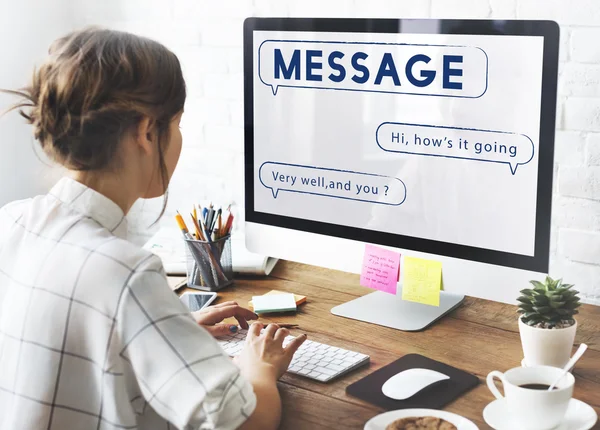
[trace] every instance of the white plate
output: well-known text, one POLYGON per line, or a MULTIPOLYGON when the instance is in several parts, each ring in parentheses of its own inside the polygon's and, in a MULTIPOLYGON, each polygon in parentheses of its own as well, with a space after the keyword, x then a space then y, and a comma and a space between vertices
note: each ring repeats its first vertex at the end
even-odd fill
POLYGON ((400 418, 432 416, 446 420, 456 426, 458 430, 478 430, 478 427, 474 423, 467 419, 458 415, 444 411, 429 409, 405 409, 403 410, 395 410, 380 414, 369 420, 365 425, 364 430, 385 430, 386 426, 392 422, 400 418))
MULTIPOLYGON (((563 422, 553 430, 588 430, 592 428, 597 420, 597 415, 593 408, 583 402, 575 399, 571 399, 563 422)), ((487 424, 496 430, 519 430, 511 421, 507 411, 505 399, 500 399, 492 402, 483 410, 483 417, 487 424)))

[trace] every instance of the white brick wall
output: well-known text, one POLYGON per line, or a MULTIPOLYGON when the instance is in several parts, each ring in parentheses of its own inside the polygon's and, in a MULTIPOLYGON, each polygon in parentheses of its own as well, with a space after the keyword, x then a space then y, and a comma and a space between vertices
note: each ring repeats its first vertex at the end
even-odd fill
MULTIPOLYGON (((189 92, 183 124, 184 148, 181 163, 172 181, 168 215, 176 208, 185 208, 194 201, 219 198, 219 203, 236 202, 240 211, 243 203, 242 21, 247 16, 381 17, 405 17, 531 19, 554 19, 561 25, 560 67, 551 250, 551 273, 576 284, 588 301, 600 303, 600 159, 600 0, 259 0, 175 0, 171 2, 160 0, 73 0, 73 12, 82 24, 98 24, 135 32, 159 40, 177 53, 183 65, 189 92)), ((160 200, 136 205, 130 231, 141 240, 153 231, 147 228, 160 208, 160 200)), ((173 222, 169 215, 162 222, 173 222)))
POLYGON ((586 156, 587 164, 591 166, 600 166, 600 134, 589 134, 587 138, 586 147, 586 156))
POLYGON ((593 264, 597 263, 597 257, 600 252, 600 233, 576 230, 564 229, 559 233, 560 244, 559 249, 564 256, 573 261, 582 263, 593 264))
POLYGON ((600 63, 600 49, 598 49, 598 40, 600 40, 600 28, 594 27, 573 28, 571 35, 570 52, 572 61, 580 63, 600 63))

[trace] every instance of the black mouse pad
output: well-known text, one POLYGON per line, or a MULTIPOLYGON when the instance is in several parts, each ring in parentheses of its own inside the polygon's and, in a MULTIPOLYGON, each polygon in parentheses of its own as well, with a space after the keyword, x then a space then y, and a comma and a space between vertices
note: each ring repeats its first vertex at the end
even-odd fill
POLYGON ((474 375, 418 354, 408 354, 347 387, 346 392, 351 395, 389 410, 399 409, 418 408, 440 409, 445 405, 479 384, 479 379, 474 375), (450 377, 450 379, 434 383, 406 400, 396 400, 383 395, 382 386, 388 379, 402 371, 413 368, 423 368, 438 371, 450 377))

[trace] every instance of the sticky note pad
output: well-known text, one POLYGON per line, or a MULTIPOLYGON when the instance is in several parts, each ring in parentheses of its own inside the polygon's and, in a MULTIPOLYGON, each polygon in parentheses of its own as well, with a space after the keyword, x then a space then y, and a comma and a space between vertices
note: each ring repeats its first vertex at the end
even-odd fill
POLYGON ((399 274, 400 254, 389 250, 368 244, 365 247, 360 282, 363 286, 393 294, 396 294, 397 285, 399 274))
MULTIPOLYGON (((297 307, 306 302, 307 301, 307 297, 302 295, 294 294, 293 294, 295 299, 296 305, 297 307)), ((272 290, 267 293, 264 294, 266 295, 281 294, 291 294, 286 292, 277 290, 272 290)), ((248 303, 249 309, 253 310, 253 303, 251 299, 248 303)))
POLYGON ((439 307, 441 285, 442 263, 437 261, 405 256, 403 268, 403 278, 402 299, 405 300, 439 307))
POLYGON ((258 314, 263 313, 285 312, 292 311, 297 311, 296 302, 293 294, 271 294, 273 295, 253 296, 252 300, 254 309, 254 312, 258 314))

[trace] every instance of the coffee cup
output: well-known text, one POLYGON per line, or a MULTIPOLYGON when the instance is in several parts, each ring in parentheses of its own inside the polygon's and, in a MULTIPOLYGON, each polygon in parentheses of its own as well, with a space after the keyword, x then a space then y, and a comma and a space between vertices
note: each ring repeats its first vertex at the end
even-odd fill
POLYGON ((556 385, 555 389, 548 391, 549 386, 563 373, 562 369, 548 366, 534 366, 532 367, 519 367, 511 369, 504 373, 497 371, 490 372, 487 377, 488 388, 497 399, 505 399, 508 413, 516 428, 527 430, 549 430, 558 426, 564 418, 572 395, 575 379, 571 373, 567 373, 556 385), (495 385, 494 378, 498 378, 502 383, 504 391, 504 397, 495 385))

